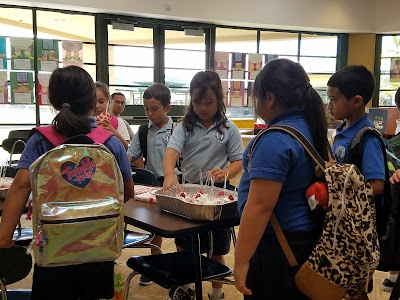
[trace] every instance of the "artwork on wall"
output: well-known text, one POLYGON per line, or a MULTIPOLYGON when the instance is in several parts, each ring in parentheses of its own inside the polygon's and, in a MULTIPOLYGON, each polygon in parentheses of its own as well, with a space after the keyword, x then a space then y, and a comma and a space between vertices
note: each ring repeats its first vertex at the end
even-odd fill
POLYGON ((39 73, 38 76, 38 95, 39 105, 48 105, 50 104, 48 98, 48 92, 49 82, 51 74, 45 73, 39 73))
POLYGON ((33 40, 34 39, 30 38, 10 37, 11 53, 11 68, 14 70, 33 70, 33 40))
POLYGON ((57 40, 43 39, 38 39, 37 46, 38 71, 44 71, 51 72, 57 68, 58 67, 59 57, 59 53, 58 42, 57 40))
POLYGON ((250 53, 252 54, 248 54, 248 64, 249 68, 248 75, 248 79, 252 80, 256 80, 255 79, 261 69, 262 65, 262 61, 263 55, 258 53, 250 53))
POLYGON ((244 73, 246 65, 245 66, 246 60, 246 54, 244 53, 232 53, 232 65, 231 63, 232 69, 231 67, 232 73, 232 79, 244 79, 244 73))
POLYGON ((0 104, 8 104, 8 91, 7 76, 7 72, 5 71, 0 71, 0 104))
POLYGON ((11 104, 33 104, 33 85, 34 87, 33 80, 33 74, 30 72, 11 72, 10 75, 11 99, 11 104))
POLYGON ((71 65, 75 65, 81 67, 83 67, 83 43, 78 41, 62 41, 63 68, 64 67, 71 65))
POLYGON ((230 94, 230 106, 235 106, 240 107, 244 106, 244 82, 242 81, 231 81, 230 94))
POLYGON ((0 69, 7 69, 7 64, 6 47, 6 37, 4 37, 0 36, 0 69))
POLYGON ((214 59, 214 69, 221 79, 228 79, 229 61, 229 57, 230 53, 226 52, 215 52, 214 59))

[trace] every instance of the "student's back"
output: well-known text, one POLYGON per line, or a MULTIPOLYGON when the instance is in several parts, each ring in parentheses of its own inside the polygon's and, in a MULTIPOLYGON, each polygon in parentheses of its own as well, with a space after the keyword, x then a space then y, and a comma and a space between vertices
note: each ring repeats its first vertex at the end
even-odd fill
MULTIPOLYGON (((49 89, 49 100, 52 105, 59 113, 54 119, 52 125, 56 132, 67 138, 91 132, 96 126, 94 120, 88 117, 94 108, 96 101, 96 91, 93 80, 85 70, 75 66, 55 70, 50 78, 49 89)), ((113 262, 100 262, 73 266, 53 267, 41 267, 35 265, 34 270, 32 292, 32 299, 58 299, 67 300, 81 298, 113 298, 113 262)), ((0 227, 0 248, 7 248, 12 246, 12 235, 31 190, 28 168, 39 156, 54 147, 41 133, 37 132, 29 139, 18 165, 18 171, 5 203, 11 203, 6 205, 0 227)), ((128 200, 133 194, 133 184, 129 164, 123 146, 113 135, 105 142, 105 146, 113 153, 116 158, 124 180, 124 200, 128 200)))

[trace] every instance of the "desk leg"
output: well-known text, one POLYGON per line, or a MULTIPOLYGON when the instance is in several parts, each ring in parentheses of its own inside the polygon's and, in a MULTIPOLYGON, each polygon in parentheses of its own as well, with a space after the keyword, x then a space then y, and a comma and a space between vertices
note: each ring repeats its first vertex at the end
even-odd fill
POLYGON ((192 246, 193 256, 195 268, 195 282, 196 296, 196 300, 202 300, 202 274, 201 263, 200 242, 200 238, 199 234, 195 234, 197 235, 192 235, 192 246))

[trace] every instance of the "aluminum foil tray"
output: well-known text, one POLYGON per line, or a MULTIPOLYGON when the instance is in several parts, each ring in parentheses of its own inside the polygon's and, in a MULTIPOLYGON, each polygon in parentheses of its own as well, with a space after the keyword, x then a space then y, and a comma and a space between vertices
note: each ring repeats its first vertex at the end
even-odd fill
MULTIPOLYGON (((235 200, 225 204, 219 204, 201 205, 199 204, 186 202, 182 200, 177 191, 172 191, 164 192, 161 188, 153 193, 156 196, 158 204, 162 210, 168 212, 193 220, 206 220, 210 221, 235 217, 237 216, 237 192, 226 190, 225 191, 227 195, 232 195, 235 199, 235 200)), ((201 188, 201 185, 191 184, 186 184, 181 186, 186 194, 194 194, 199 192, 201 188)), ((212 192, 216 195, 225 189, 221 188, 213 187, 212 192)), ((206 194, 210 191, 211 187, 204 187, 206 194)))

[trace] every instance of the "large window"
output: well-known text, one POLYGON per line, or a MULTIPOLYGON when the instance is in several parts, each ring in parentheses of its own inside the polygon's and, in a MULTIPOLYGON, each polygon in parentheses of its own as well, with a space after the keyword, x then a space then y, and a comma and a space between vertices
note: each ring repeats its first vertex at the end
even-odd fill
POLYGON ((379 98, 379 106, 395 106, 394 100, 394 96, 396 91, 400 86, 400 35, 387 35, 382 37, 382 41, 381 56, 379 80, 380 81, 379 98))

